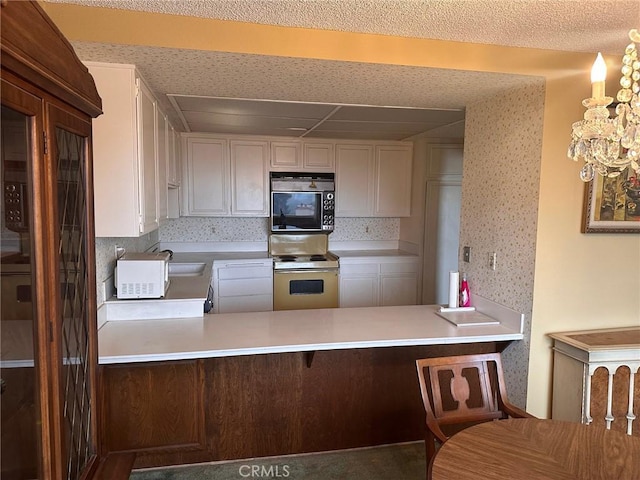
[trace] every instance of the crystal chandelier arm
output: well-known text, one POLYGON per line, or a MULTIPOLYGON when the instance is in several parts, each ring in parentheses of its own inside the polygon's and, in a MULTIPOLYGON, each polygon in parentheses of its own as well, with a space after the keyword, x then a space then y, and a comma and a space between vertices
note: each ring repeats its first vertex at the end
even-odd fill
POLYGON ((622 62, 620 86, 616 99, 619 102, 615 110, 616 116, 611 118, 607 107, 613 99, 604 95, 602 78, 597 86, 593 80, 592 98, 584 99, 583 104, 586 109, 583 120, 574 123, 572 127, 572 138, 568 151, 568 156, 575 161, 582 159, 585 163, 580 173, 580 178, 586 182, 591 181, 596 174, 606 177, 617 177, 628 169, 636 171, 636 178, 640 177, 640 60, 636 43, 640 43, 640 32, 633 28, 628 35, 632 42, 626 47, 622 62))

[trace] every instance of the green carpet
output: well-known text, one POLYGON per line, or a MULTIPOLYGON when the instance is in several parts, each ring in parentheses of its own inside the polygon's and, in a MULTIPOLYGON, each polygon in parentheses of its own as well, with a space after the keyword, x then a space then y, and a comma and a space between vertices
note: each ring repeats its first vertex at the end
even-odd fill
POLYGON ((387 446, 299 455, 202 464, 133 471, 130 480, 226 480, 259 479, 322 480, 423 480, 426 474, 424 442, 414 442, 387 446))

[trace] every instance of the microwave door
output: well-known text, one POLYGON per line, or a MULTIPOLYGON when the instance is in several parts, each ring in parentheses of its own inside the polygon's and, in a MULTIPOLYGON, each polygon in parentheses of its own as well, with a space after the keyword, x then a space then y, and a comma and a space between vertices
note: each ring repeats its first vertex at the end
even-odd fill
POLYGON ((272 192, 271 220, 272 226, 272 231, 320 231, 322 228, 321 212, 322 206, 322 194, 315 192, 272 192))

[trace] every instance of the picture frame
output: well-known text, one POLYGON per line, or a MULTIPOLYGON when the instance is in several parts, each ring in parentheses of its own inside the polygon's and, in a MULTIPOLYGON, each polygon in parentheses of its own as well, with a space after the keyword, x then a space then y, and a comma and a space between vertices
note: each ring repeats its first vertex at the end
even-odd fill
POLYGON ((609 178, 598 175, 590 182, 585 185, 583 215, 581 233, 633 233, 640 234, 640 179, 631 168, 626 168, 619 177, 609 178))

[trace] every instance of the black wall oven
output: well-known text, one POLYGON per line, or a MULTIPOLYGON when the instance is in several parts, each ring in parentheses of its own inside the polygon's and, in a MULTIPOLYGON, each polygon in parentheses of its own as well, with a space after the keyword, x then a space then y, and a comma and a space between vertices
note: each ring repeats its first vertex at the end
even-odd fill
POLYGON ((335 179, 333 173, 309 173, 271 172, 270 184, 271 190, 270 226, 272 233, 285 233, 316 232, 331 233, 334 228, 335 196, 335 179))

